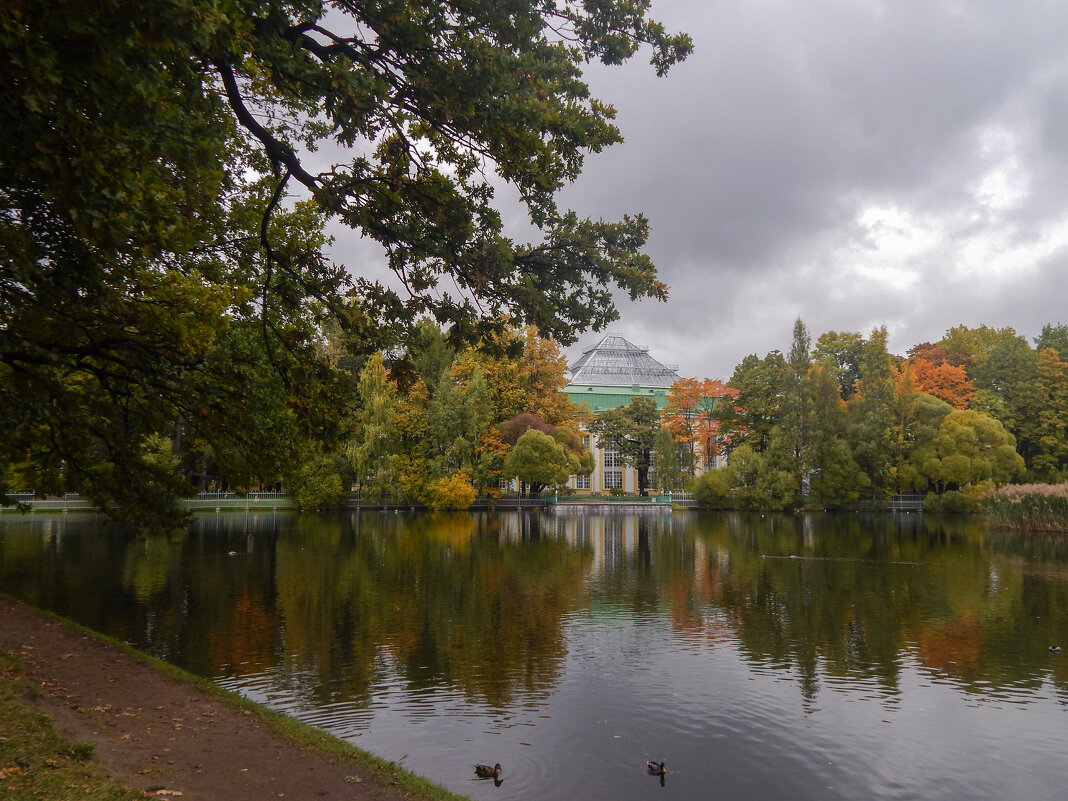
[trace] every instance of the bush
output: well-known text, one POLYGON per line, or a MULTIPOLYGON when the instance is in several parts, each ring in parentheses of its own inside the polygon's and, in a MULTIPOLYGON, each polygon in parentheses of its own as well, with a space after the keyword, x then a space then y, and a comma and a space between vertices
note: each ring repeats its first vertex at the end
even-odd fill
POLYGON ((707 471, 693 481, 693 492, 696 504, 699 508, 712 510, 733 509, 733 502, 730 496, 731 484, 729 474, 724 470, 716 469, 707 471))
POLYGON ((940 495, 929 492, 924 501, 924 510, 929 513, 954 515, 959 514, 969 514, 977 512, 979 507, 975 496, 976 494, 970 487, 966 487, 960 491, 950 490, 940 495))
POLYGON ((440 479, 427 487, 426 493, 428 507, 435 511, 463 510, 469 508, 476 498, 476 490, 466 475, 461 471, 451 476, 440 479))

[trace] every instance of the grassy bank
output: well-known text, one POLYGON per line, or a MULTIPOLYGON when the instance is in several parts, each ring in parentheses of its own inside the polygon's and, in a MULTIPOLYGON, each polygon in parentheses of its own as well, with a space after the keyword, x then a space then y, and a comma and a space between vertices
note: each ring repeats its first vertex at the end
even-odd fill
POLYGON ((1007 485, 984 495, 981 502, 983 514, 991 525, 1022 530, 1050 532, 1068 531, 1068 482, 1059 484, 1007 485))
MULTIPOLYGON (((106 779, 93 763, 93 746, 64 742, 54 731, 50 718, 32 705, 36 689, 17 658, 0 651, 0 799, 42 799, 46 801, 68 801, 72 798, 85 798, 91 801, 121 801, 144 798, 140 792, 106 779)), ((34 610, 38 614, 92 637, 147 664, 173 681, 188 685, 236 710, 256 716, 276 732, 303 749, 329 757, 338 763, 351 766, 369 780, 364 788, 374 788, 376 783, 390 792, 382 797, 404 797, 419 801, 465 801, 469 800, 391 762, 367 753, 336 737, 222 688, 212 682, 157 659, 122 643, 43 610, 34 610)))
POLYGON ((76 797, 90 801, 130 801, 143 798, 141 792, 106 778, 92 760, 93 746, 68 742, 55 732, 50 718, 35 709, 32 702, 36 689, 26 678, 22 663, 15 657, 0 651, 0 797, 14 799, 42 799, 46 801, 59 801, 76 797))

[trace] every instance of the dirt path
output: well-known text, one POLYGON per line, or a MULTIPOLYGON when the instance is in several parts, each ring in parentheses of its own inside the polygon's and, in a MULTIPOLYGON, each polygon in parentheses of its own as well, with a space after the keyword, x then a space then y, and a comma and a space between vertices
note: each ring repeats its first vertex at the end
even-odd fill
POLYGON ((280 799, 363 801, 368 798, 389 801, 410 797, 403 788, 378 775, 310 751, 281 736, 252 713, 238 711, 185 684, 167 676, 138 659, 81 632, 41 616, 33 610, 0 598, 0 649, 18 655, 26 665, 31 680, 43 690, 38 703, 54 719, 57 730, 75 742, 93 743, 97 760, 108 775, 131 786, 163 797, 180 794, 183 801, 262 801, 280 799))

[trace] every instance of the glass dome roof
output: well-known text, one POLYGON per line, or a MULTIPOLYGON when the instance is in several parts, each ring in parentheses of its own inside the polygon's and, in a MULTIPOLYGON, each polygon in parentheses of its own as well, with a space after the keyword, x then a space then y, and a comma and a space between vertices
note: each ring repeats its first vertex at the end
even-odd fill
POLYGON ((571 376, 571 385, 669 387, 679 379, 676 369, 662 364, 648 354, 648 348, 637 346, 619 335, 607 335, 594 346, 584 351, 582 355, 569 369, 571 376))

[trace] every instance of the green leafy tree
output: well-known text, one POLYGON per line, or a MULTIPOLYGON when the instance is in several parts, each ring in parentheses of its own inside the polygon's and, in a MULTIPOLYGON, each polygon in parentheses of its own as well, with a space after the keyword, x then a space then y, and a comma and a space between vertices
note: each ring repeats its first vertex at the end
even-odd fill
POLYGON ((817 339, 812 356, 814 362, 833 370, 838 384, 842 400, 850 400, 856 392, 860 373, 860 361, 864 340, 860 333, 831 331, 823 334, 817 339))
POLYGON ((1048 348, 1054 350, 1061 361, 1068 361, 1068 325, 1058 323, 1057 325, 1049 324, 1044 325, 1040 334, 1035 340, 1036 349, 1040 350, 1048 348))
POLYGON ((1031 460, 1028 466, 1031 474, 1047 481, 1060 481, 1068 474, 1068 363, 1052 348, 1042 348, 1037 355, 1035 389, 1037 413, 1034 423, 1035 438, 1031 460))
POLYGON ((942 418, 936 437, 926 442, 919 443, 913 452, 911 459, 918 475, 925 478, 938 493, 985 481, 1002 484, 1022 475, 1024 471, 1024 461, 1016 451, 1014 438, 999 421, 988 415, 972 410, 952 410, 942 418))
POLYGON ((735 369, 728 385, 739 392, 733 408, 725 404, 723 408, 728 416, 723 420, 723 431, 730 444, 727 451, 739 444, 748 444, 753 451, 762 452, 769 447, 773 429, 780 420, 785 389, 786 361, 777 350, 762 359, 752 354, 745 357, 735 369))
POLYGON ((952 363, 964 364, 969 369, 969 377, 972 377, 972 368, 984 363, 997 345, 1021 339, 1011 327, 997 329, 984 325, 973 328, 961 325, 949 329, 937 345, 948 355, 955 358, 952 363))
POLYGON ((300 466, 290 477, 288 481, 290 491, 299 510, 324 510, 340 508, 344 503, 346 495, 343 460, 338 457, 330 455, 320 455, 310 459, 300 466))
POLYGON ((854 459, 868 477, 873 491, 880 496, 888 495, 895 487, 894 464, 894 430, 896 414, 895 393, 895 376, 892 358, 886 349, 887 333, 885 326, 872 331, 862 350, 860 368, 860 388, 858 396, 851 404, 852 421, 849 432, 854 459))
POLYGON ((775 443, 765 452, 754 451, 747 443, 733 450, 725 470, 730 480, 730 494, 739 509, 781 511, 794 503, 797 486, 796 477, 791 468, 788 449, 781 447, 775 443))
POLYGON ((660 418, 655 401, 651 398, 639 396, 633 398, 626 407, 616 407, 602 412, 589 424, 589 430, 598 435, 600 447, 618 451, 624 463, 637 471, 639 495, 648 495, 649 479, 658 433, 660 429, 660 418))
POLYGON ((424 433, 423 452, 427 459, 433 477, 449 475, 460 469, 471 460, 475 444, 466 438, 470 428, 469 416, 465 396, 451 370, 447 369, 442 373, 433 389, 427 408, 427 426, 424 433))
POLYGON ((556 426, 552 434, 555 440, 564 447, 565 453, 568 459, 568 475, 587 476, 591 474, 595 468, 595 459, 593 455, 583 444, 582 435, 578 429, 567 426, 556 426))
POLYGON ((529 488, 532 493, 537 493, 547 487, 553 487, 565 483, 569 477, 571 464, 563 446, 550 435, 536 429, 530 429, 523 434, 509 451, 503 462, 502 471, 505 476, 515 477, 529 488))
POLYGON ((360 402, 356 412, 355 431, 347 446, 346 454, 357 478, 364 499, 374 499, 395 496, 400 486, 399 441, 396 416, 397 392, 386 371, 382 355, 374 354, 368 360, 360 374, 358 387, 360 402))
POLYGON ((811 415, 808 423, 809 441, 804 468, 808 484, 808 494, 824 507, 846 505, 858 499, 868 488, 869 480, 853 458, 851 448, 846 435, 848 420, 840 391, 839 377, 832 364, 815 366, 806 378, 807 394, 811 401, 811 415))
POLYGON ((897 403, 898 417, 896 428, 895 461, 897 472, 898 490, 926 491, 928 483, 917 466, 922 460, 914 461, 912 457, 915 449, 934 440, 938 435, 942 420, 952 411, 952 407, 944 401, 933 396, 913 391, 899 384, 898 390, 899 396, 897 403))
POLYGON ((466 389, 465 400, 467 408, 467 430, 465 434, 465 441, 472 445, 469 455, 469 466, 472 482, 478 492, 497 484, 503 457, 502 450, 496 446, 499 441, 492 412, 491 390, 482 369, 476 368, 468 380, 466 389))
POLYGON ((652 476, 657 489, 661 491, 676 491, 682 489, 686 481, 693 478, 691 467, 692 452, 690 443, 678 439, 669 428, 664 427, 658 431, 654 445, 653 471, 652 476))
POLYGON ((452 344, 475 341, 482 332, 528 323, 564 343, 617 319, 612 293, 664 299, 667 291, 644 250, 649 224, 639 213, 615 222, 589 220, 557 207, 556 193, 581 173, 584 156, 620 141, 612 108, 591 97, 580 68, 589 59, 618 65, 646 45, 658 75, 691 52, 691 42, 647 17, 647 2, 506 3, 354 5, 336 0, 300 4, 186 1, 162 7, 128 0, 103 3, 6 5, 0 16, 0 423, 5 427, 0 462, 29 459, 52 485, 70 482, 128 516, 147 509, 145 488, 121 478, 142 473, 142 443, 180 419, 217 437, 216 451, 248 435, 242 385, 224 382, 237 363, 217 354, 231 325, 248 325, 260 333, 265 370, 255 376, 292 416, 296 435, 277 448, 246 445, 247 456, 283 454, 292 468, 304 439, 338 438, 346 411, 320 343, 327 316, 339 321, 348 347, 365 354, 403 342, 410 327, 427 316, 446 324, 452 344), (379 244, 397 283, 392 286, 349 271, 321 256, 327 216, 379 244), (498 179, 514 187, 541 237, 526 245, 507 238, 492 196, 498 179), (306 154, 326 142, 336 165, 319 171, 306 154))
POLYGON ((808 373, 811 366, 810 350, 811 340, 806 327, 801 319, 797 318, 794 324, 792 344, 787 362, 789 366, 784 375, 785 381, 782 407, 778 423, 784 442, 790 450, 797 466, 795 472, 800 476, 805 467, 810 443, 810 421, 812 410, 808 373))
POLYGON ((1038 353, 1032 349, 1024 338, 1015 335, 1001 337, 989 350, 985 359, 968 369, 977 391, 970 402, 970 408, 990 414, 1000 420, 1014 436, 1020 453, 1029 463, 1041 450, 1040 410, 1041 399, 1037 385, 1038 353))

